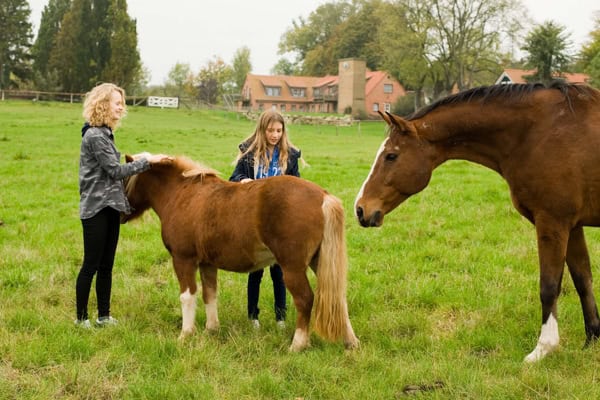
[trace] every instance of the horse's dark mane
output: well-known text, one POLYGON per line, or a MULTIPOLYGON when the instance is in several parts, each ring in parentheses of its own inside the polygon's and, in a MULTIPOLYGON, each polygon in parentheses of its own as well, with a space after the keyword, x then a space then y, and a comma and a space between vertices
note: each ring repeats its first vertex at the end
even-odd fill
POLYGON ((555 81, 548 86, 541 83, 509 84, 501 84, 486 86, 482 86, 470 89, 445 97, 418 110, 405 118, 408 120, 413 120, 419 118, 441 106, 477 100, 484 102, 491 99, 504 99, 508 101, 515 100, 527 96, 536 91, 546 89, 552 89, 561 91, 570 104, 571 102, 569 94, 570 89, 574 89, 578 93, 582 93, 590 96, 598 93, 592 88, 583 84, 570 84, 563 81, 555 81))

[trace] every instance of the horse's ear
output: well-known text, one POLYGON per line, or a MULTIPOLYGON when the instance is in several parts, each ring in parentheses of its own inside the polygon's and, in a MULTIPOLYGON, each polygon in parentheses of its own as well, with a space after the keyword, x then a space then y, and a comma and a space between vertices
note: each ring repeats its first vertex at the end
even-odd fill
POLYGON ((396 127, 399 133, 407 133, 414 132, 414 128, 411 122, 404 119, 396 115, 386 112, 387 118, 384 118, 390 127, 396 127))
POLYGON ((126 162, 129 163, 134 161, 134 159, 131 155, 127 154, 126 153, 125 158, 126 162))
POLYGON ((377 111, 379 114, 388 125, 391 125, 390 119, 388 113, 383 113, 379 110, 377 111))

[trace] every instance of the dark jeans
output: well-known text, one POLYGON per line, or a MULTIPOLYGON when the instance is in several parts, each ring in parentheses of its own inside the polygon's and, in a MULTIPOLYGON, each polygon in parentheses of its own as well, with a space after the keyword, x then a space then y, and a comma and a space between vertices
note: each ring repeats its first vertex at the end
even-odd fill
MULTIPOLYGON (((284 284, 282 271, 280 265, 274 264, 269 268, 271 277, 273 282, 274 296, 274 305, 276 320, 279 321, 284 321, 286 318, 286 289, 284 284)), ((247 293, 248 299, 248 319, 257 319, 260 311, 258 305, 261 281, 264 270, 259 270, 249 274, 248 277, 247 293)))
POLYGON ((96 283, 96 292, 98 311, 98 317, 110 316, 110 303, 112 280, 112 272, 115 254, 119 237, 120 227, 120 213, 110 207, 106 207, 93 217, 81 220, 83 228, 84 260, 76 281, 76 303, 77 318, 81 320, 88 319, 88 303, 93 277, 97 272, 96 283))

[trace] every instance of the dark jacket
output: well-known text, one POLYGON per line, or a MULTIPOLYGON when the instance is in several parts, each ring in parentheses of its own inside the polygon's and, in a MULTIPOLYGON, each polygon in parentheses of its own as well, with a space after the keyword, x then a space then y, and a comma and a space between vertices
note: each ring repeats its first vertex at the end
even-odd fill
MULTIPOLYGON (((254 152, 249 152, 239 159, 233 172, 229 180, 235 182, 240 182, 241 180, 246 178, 255 179, 255 173, 258 166, 255 169, 254 160, 254 152)), ((298 165, 298 161, 301 156, 301 151, 294 148, 289 148, 288 155, 287 167, 284 175, 290 175, 300 177, 298 165)), ((248 148, 249 144, 245 142, 239 145, 239 148, 242 153, 248 148)))

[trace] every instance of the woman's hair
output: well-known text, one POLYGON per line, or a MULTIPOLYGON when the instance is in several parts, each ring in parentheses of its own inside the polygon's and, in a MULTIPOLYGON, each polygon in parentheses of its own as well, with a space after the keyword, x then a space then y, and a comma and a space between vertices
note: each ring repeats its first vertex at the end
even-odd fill
POLYGON ((114 121, 110 112, 110 102, 112 93, 116 91, 121 95, 123 104, 123 110, 122 117, 126 116, 125 90, 112 83, 102 83, 95 87, 85 95, 85 99, 83 107, 83 116, 88 123, 92 126, 101 126, 105 125, 110 127, 111 129, 115 129, 118 125, 119 121, 114 121))
POLYGON ((267 146, 266 131, 270 124, 274 122, 278 122, 282 124, 282 135, 279 142, 279 165, 284 172, 287 168, 288 154, 290 148, 296 148, 288 138, 285 121, 282 115, 274 109, 271 109, 263 112, 260 116, 253 134, 246 138, 244 142, 248 144, 248 148, 239 154, 236 161, 243 157, 249 153, 253 153, 254 157, 255 163, 261 163, 268 166, 269 162, 267 155, 267 146))

